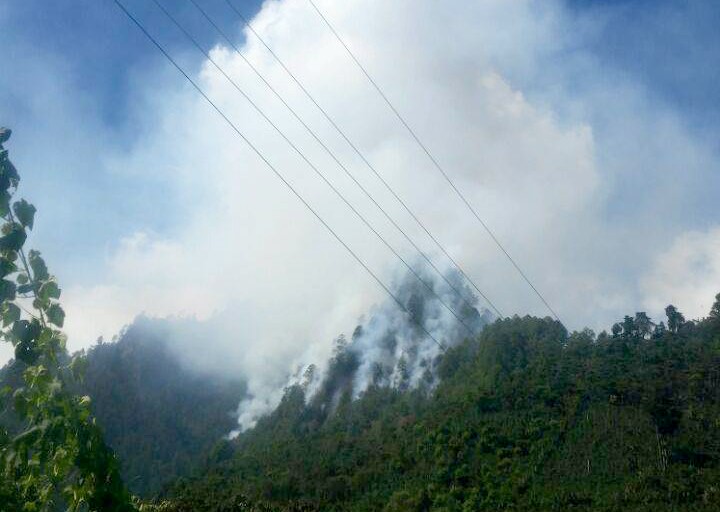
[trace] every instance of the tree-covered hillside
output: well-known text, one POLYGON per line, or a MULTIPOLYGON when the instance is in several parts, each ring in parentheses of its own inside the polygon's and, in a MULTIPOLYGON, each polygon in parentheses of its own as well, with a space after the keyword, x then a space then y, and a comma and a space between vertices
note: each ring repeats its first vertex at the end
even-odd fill
MULTIPOLYGON (((92 410, 108 444, 118 456, 124 480, 134 493, 145 496, 158 492, 164 484, 182 475, 186 475, 201 462, 216 442, 236 427, 235 411, 246 390, 242 380, 230 381, 224 378, 195 373, 184 366, 168 345, 171 341, 171 321, 146 319, 141 317, 125 330, 115 342, 98 344, 87 352, 85 376, 78 392, 90 396, 92 410)), ((24 364, 16 362, 2 370, 2 381, 20 380, 24 364)), ((0 416, 0 423, 12 422, 10 405, 0 416)))
MULTIPOLYGON (((210 465, 195 479, 178 481, 171 492, 177 510, 246 510, 250 501, 263 510, 442 511, 511 510, 720 510, 720 295, 709 317, 701 321, 686 321, 674 307, 667 308, 668 320, 656 325, 642 312, 613 326, 611 333, 567 332, 557 321, 528 317, 499 320, 485 328, 479 338, 466 340, 437 359, 440 381, 434 389, 419 387, 408 391, 374 383, 355 401, 347 391, 334 405, 323 400, 321 391, 310 397, 301 384, 289 387, 278 409, 240 437, 215 448, 210 465)), ((337 348, 326 379, 341 380, 342 368, 351 368, 351 342, 337 348)))
POLYGON ((93 399, 93 411, 103 429, 107 442, 118 454, 124 479, 132 491, 141 495, 147 495, 158 490, 160 486, 178 476, 186 474, 197 465, 216 442, 237 426, 236 409, 245 392, 245 386, 241 379, 229 380, 225 377, 196 373, 184 366, 168 345, 173 340, 169 321, 138 318, 122 335, 117 342, 97 345, 89 351, 84 388, 93 399))

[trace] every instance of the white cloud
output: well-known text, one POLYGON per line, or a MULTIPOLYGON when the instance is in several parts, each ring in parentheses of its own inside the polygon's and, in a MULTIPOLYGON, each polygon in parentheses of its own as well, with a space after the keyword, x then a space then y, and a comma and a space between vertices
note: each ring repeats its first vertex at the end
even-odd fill
POLYGON ((692 231, 678 236, 667 249, 658 255, 649 271, 642 279, 641 284, 644 294, 644 304, 646 308, 660 316, 666 305, 673 304, 688 318, 701 318, 707 316, 714 302, 716 293, 720 293, 720 226, 716 226, 705 231, 692 231))
MULTIPOLYGON (((576 47, 581 37, 558 3, 496 0, 460 2, 354 0, 320 3, 343 35, 502 241, 571 328, 605 326, 638 306, 642 297, 655 292, 663 303, 672 299, 670 289, 635 286, 660 240, 687 230, 683 208, 691 202, 714 155, 685 131, 672 111, 647 99, 642 88, 602 67, 576 47), (527 86, 533 81, 549 85, 545 91, 527 86)), ((102 278, 70 284, 64 296, 72 348, 88 344, 100 334, 110 336, 142 310, 153 315, 187 314, 205 318, 221 312, 229 328, 193 355, 200 364, 217 364, 249 375, 252 389, 262 394, 276 387, 297 363, 324 357, 334 334, 350 331, 369 306, 385 299, 383 292, 191 88, 164 74, 141 79, 137 132, 142 134, 128 154, 114 155, 106 167, 142 186, 146 181, 159 182, 183 205, 164 231, 156 233, 141 222, 109 251, 102 278)), ((254 25, 380 171, 506 314, 548 313, 395 120, 304 0, 266 1, 254 25)), ((193 73, 214 99, 372 268, 388 281, 398 266, 393 257, 315 176, 209 63, 193 73)), ((233 53, 218 46, 212 55, 391 242, 409 257, 412 250, 233 53)), ((242 51, 256 65, 418 243, 430 253, 433 246, 249 33, 242 51)), ((147 216, 168 214, 148 207, 147 216)))
MULTIPOLYGON (((109 312, 95 316, 109 334, 139 311, 160 315, 182 311, 205 316, 233 304, 252 309, 254 343, 243 344, 243 352, 299 357, 311 342, 327 343, 335 333, 352 329, 355 321, 371 304, 384 299, 382 291, 246 147, 193 92, 149 91, 147 103, 158 105, 141 131, 147 134, 128 157, 114 162, 112 166, 137 175, 148 170, 165 177, 187 202, 187 216, 178 232, 164 238, 136 234, 121 242, 109 260, 106 282, 95 287, 74 289, 67 296, 72 338, 81 339, 79 319, 88 314, 88 302, 109 312)), ((588 125, 560 126, 550 111, 533 106, 487 60, 492 47, 476 53, 462 47, 462 67, 455 60, 456 42, 436 38, 435 15, 468 31, 467 16, 505 10, 499 3, 488 2, 477 12, 448 14, 445 7, 425 5, 399 28, 391 21, 406 14, 402 5, 375 4, 371 10, 357 4, 331 8, 329 15, 338 22, 384 82, 394 85, 399 105, 480 210, 528 267, 539 254, 546 263, 530 270, 552 299, 567 309, 559 293, 551 291, 567 274, 546 264, 575 230, 562 219, 569 215, 577 220, 590 215, 599 177, 593 163, 593 137, 588 125), (397 65, 402 56, 410 57, 417 69, 397 65), (562 229, 546 229, 561 221, 562 229)), ((403 133, 303 2, 269 2, 257 17, 256 26, 361 147, 379 169, 507 312, 544 312, 422 154, 403 133)), ((209 63, 200 71, 200 81, 263 152, 370 265, 387 281, 398 262, 312 173, 209 63)), ((267 91, 236 54, 219 47, 212 54, 325 173, 407 258, 412 250, 267 91)), ((328 127, 251 36, 244 50, 353 171, 428 252, 433 248, 357 158, 328 127)), ((519 16, 530 24, 532 12, 514 8, 505 16, 519 16)), ((478 32, 481 41, 495 39, 487 30, 478 32)), ((237 325, 242 337, 247 326, 237 325)))

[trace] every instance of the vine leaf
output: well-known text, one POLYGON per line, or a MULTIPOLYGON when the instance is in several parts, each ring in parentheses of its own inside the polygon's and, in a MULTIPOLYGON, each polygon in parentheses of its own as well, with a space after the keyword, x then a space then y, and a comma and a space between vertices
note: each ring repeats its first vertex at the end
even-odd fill
POLYGON ((6 191, 8 188, 17 186, 19 182, 19 176, 16 169, 12 163, 7 157, 7 152, 3 150, 0 162, 0 188, 6 191))
MULTIPOLYGON (((0 428, 0 510, 20 509, 14 506, 4 507, 5 483, 9 476, 17 493, 18 505, 24 501, 24 511, 56 510, 59 499, 64 499, 67 510, 112 510, 118 512, 138 512, 122 482, 116 458, 103 442, 101 433, 91 416, 90 400, 75 396, 71 377, 59 364, 67 360, 66 336, 55 327, 63 327, 65 314, 57 300, 60 296, 60 289, 39 252, 32 250, 26 254, 23 248, 29 230, 34 228, 36 208, 25 200, 13 201, 20 178, 3 145, 10 137, 10 129, 0 128, 0 216, 3 222, 0 231, 0 319, 4 327, 0 337, 14 345, 16 359, 28 365, 22 375, 25 386, 16 389, 13 395, 15 410, 26 425, 27 430, 11 440, 6 429, 0 428), (29 319, 23 319, 19 299, 32 299, 32 305, 38 316, 28 311, 29 319)), ((72 375, 79 376, 84 362, 80 359, 74 358, 69 369, 72 375)), ((10 391, 6 388, 0 390, 0 396, 6 396, 10 391)))
POLYGON ((13 396, 13 400, 14 406, 16 410, 20 415, 25 416, 29 407, 29 402, 26 395, 24 388, 19 388, 14 391, 13 396))
POLYGON ((12 282, 7 280, 2 279, 0 282, 0 301, 11 301, 15 299, 16 295, 17 289, 16 285, 12 282))
POLYGON ((29 365, 33 365, 37 360, 39 356, 34 346, 31 341, 21 341, 16 345, 15 350, 15 355, 16 359, 24 362, 29 365))
POLYGON ((8 275, 17 271, 17 266, 11 261, 6 258, 2 258, 0 261, 0 278, 3 278, 8 275))
POLYGON ((68 368, 76 380, 82 382, 84 377, 88 362, 86 357, 77 354, 73 356, 68 368))
POLYGON ((0 127, 0 144, 2 144, 6 142, 11 137, 12 131, 10 128, 4 127, 0 127))
POLYGON ((40 299, 44 301, 51 299, 58 299, 60 296, 60 289, 57 283, 54 279, 50 279, 42 284, 39 290, 38 294, 40 299))
POLYGON ((28 283, 21 285, 17 287, 17 293, 24 294, 26 294, 32 292, 33 290, 32 284, 28 283))
POLYGON ((22 226, 28 228, 32 230, 33 229, 35 213, 37 211, 35 206, 29 203, 25 199, 21 199, 13 204, 13 210, 18 220, 22 226))
POLYGON ((13 325, 11 332, 18 343, 28 343, 36 339, 39 335, 42 328, 40 324, 35 319, 31 322, 27 320, 18 320, 13 325))
POLYGON ((19 250, 23 245, 27 237, 25 230, 20 224, 12 222, 3 226, 3 230, 4 236, 0 237, 0 250, 13 251, 19 250))
POLYGON ((47 317, 49 321, 59 327, 63 326, 65 315, 65 313, 62 308, 59 304, 55 303, 50 306, 47 310, 47 317))
POLYGON ((6 303, 3 308, 2 317, 3 326, 6 327, 20 319, 21 313, 20 308, 16 305, 12 303, 6 303))
MULTIPOLYGON (((5 216, 9 212, 9 208, 11 197, 10 193, 4 190, 0 194, 0 216, 5 216)), ((1 173, 0 176, 1 178, 1 173)), ((9 181, 8 184, 9 186, 9 181)))
POLYGON ((49 277, 48 269, 46 264, 42 257, 40 256, 40 252, 35 250, 30 250, 28 256, 29 264, 32 270, 36 281, 46 281, 49 277))

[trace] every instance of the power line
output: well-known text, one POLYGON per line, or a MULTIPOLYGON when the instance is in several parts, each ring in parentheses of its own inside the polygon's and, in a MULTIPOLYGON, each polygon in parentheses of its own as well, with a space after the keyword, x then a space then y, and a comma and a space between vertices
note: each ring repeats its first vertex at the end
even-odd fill
POLYGON ((474 307, 456 287, 421 249, 376 200, 372 195, 356 178, 339 159, 336 155, 303 120, 297 113, 267 80, 264 76, 245 56, 230 38, 195 0, 189 0, 205 19, 242 59, 274 95, 290 112, 294 117, 317 142, 333 160, 384 216, 403 236, 439 276, 458 296, 470 309, 474 307))
POLYGON ((559 317, 547 301, 500 242, 494 233, 476 211, 448 175, 416 133, 409 125, 380 87, 361 63, 332 25, 312 0, 308 1, 352 59, 397 118, 424 152, 461 200, 485 230, 521 276, 556 319, 560 321, 559 317))
POLYGON ((360 150, 337 124, 334 120, 285 64, 281 58, 274 52, 257 32, 249 21, 229 0, 224 0, 227 4, 274 58, 291 78, 331 125, 368 167, 377 178, 441 251, 458 271, 463 278, 469 282, 500 318, 504 316, 496 306, 462 268, 438 240, 376 169, 360 150))
POLYGON ((314 172, 376 236, 401 262, 415 277, 418 281, 426 287, 438 300, 465 328, 471 336, 476 335, 473 331, 460 317, 437 293, 431 285, 427 283, 397 251, 342 194, 327 178, 285 134, 244 91, 225 71, 199 43, 158 0, 152 1, 184 35, 193 45, 225 78, 251 105, 263 118, 301 158, 314 172))
POLYGON ((129 12, 120 0, 112 0, 122 11, 141 31, 164 56, 185 78, 192 86, 228 125, 269 168, 275 175, 312 214, 325 228, 351 255, 368 273, 378 284, 425 334, 443 350, 447 348, 431 334, 408 310, 400 300, 353 250, 347 244, 337 233, 303 197, 277 169, 210 98, 205 92, 183 69, 169 54, 161 44, 149 33, 138 19, 129 12))

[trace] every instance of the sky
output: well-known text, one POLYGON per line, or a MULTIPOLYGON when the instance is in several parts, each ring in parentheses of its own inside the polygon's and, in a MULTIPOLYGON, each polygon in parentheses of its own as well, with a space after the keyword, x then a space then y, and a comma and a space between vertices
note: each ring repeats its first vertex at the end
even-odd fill
MULTIPOLYGON (((624 315, 643 310, 658 319, 667 303, 675 303, 689 318, 704 316, 720 288, 720 94, 716 85, 720 76, 720 5, 710 1, 480 0, 476 2, 417 0, 316 2, 569 328, 605 329, 624 315)), ((266 167, 110 0, 6 0, 0 3, 0 47, 5 51, 0 78, 0 123, 15 131, 7 148, 22 176, 21 195, 37 205, 36 227, 28 243, 41 250, 62 285, 71 350, 89 346, 101 335, 109 339, 141 312, 155 316, 222 317, 225 328, 212 343, 222 347, 229 370, 253 375, 259 385, 276 382, 292 365, 327 354, 333 336, 349 332, 369 308, 388 299, 381 288, 266 167)), ((305 86, 505 315, 548 313, 400 125, 305 0, 275 0, 262 3, 232 0, 305 86)), ((150 1, 125 0, 132 11, 270 161, 386 283, 397 281, 402 265, 347 208, 150 1)), ((415 262, 413 248, 394 230, 230 47, 216 35, 187 0, 161 2, 209 49, 214 59, 402 255, 415 262)), ((369 191, 442 269, 450 265, 252 35, 247 33, 222 0, 197 0, 231 36, 242 52, 369 191)))

